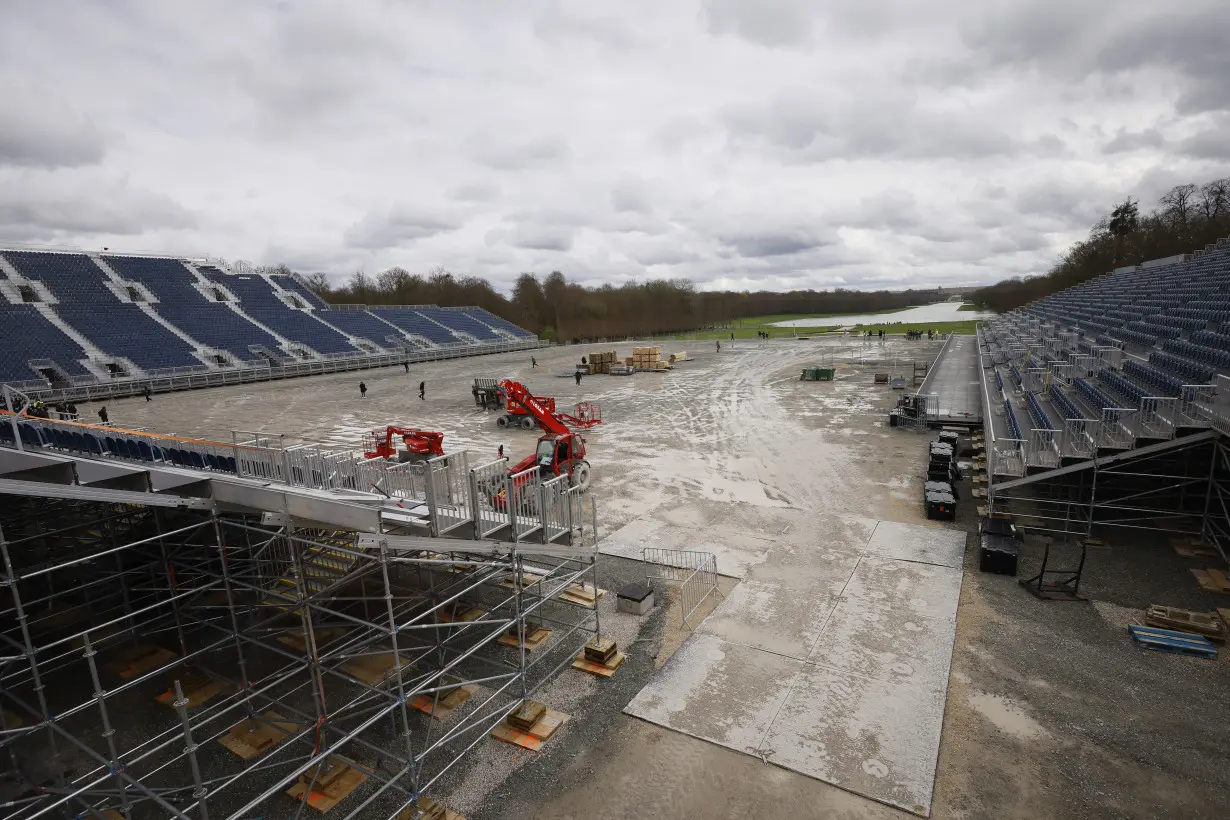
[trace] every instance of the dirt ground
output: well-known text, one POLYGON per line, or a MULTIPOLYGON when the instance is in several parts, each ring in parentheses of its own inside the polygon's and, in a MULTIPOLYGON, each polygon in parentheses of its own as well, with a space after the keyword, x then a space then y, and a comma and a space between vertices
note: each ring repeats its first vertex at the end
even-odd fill
MULTIPOLYGON (((652 507, 700 498, 849 513, 904 523, 924 523, 919 496, 927 437, 886 427, 887 412, 897 396, 871 380, 875 372, 911 374, 911 362, 934 359, 939 342, 825 340, 724 343, 719 354, 710 342, 667 345, 664 353, 688 348, 695 358, 669 373, 586 377, 578 388, 569 366, 591 347, 540 350, 536 371, 522 353, 374 371, 123 400, 108 405, 114 423, 230 441, 232 428, 284 432, 288 437, 355 449, 362 431, 394 422, 445 432, 445 450, 470 449, 493 457, 499 444, 514 458, 531 451, 536 433, 496 429, 494 417, 474 409, 468 386, 473 376, 512 377, 566 405, 587 399, 601 403, 606 423, 586 435, 601 533, 608 534, 652 507), (837 363, 837 382, 799 382, 803 364, 837 363), (426 380, 426 401, 417 399, 418 381, 426 380)), ((1230 671, 1226 657, 1211 661, 1148 652, 1132 646, 1124 628, 1150 602, 1208 609, 1228 602, 1195 588, 1187 562, 1162 541, 1114 541, 1089 556, 1084 587, 1091 604, 1035 601, 1010 578, 977 572, 976 515, 966 487, 958 527, 970 533, 932 813, 935 818, 1222 818, 1230 816, 1230 671)), ((573 707, 574 721, 537 759, 479 757, 464 764, 441 799, 475 818, 875 818, 912 816, 761 761, 622 715, 622 708, 685 636, 672 613, 661 608, 629 636, 629 662, 607 685, 588 687, 573 707)), ((636 562, 604 558, 612 585, 639 573, 636 562)), ((1038 565, 1041 547, 1028 542, 1022 554, 1021 578, 1038 565)), ((631 354, 626 344, 591 346, 631 354)))

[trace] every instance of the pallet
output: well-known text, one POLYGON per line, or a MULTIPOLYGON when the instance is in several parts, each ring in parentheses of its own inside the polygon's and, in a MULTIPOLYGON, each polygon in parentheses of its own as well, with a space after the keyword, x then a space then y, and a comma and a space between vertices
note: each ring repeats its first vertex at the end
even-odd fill
MULTIPOLYGON (((368 775, 357 770, 340 757, 330 757, 327 762, 332 768, 321 772, 307 795, 307 805, 319 812, 324 813, 329 811, 348 796, 368 779, 368 775)), ((301 800, 313 779, 308 775, 304 775, 285 793, 296 800, 301 800)))
POLYGON ((971 491, 972 497, 977 498, 987 498, 987 490, 980 488, 976 488, 971 491))
POLYGON ((594 661, 587 658, 583 650, 572 663, 571 667, 594 675, 608 678, 614 675, 627 657, 621 652, 617 652, 605 664, 594 661))
POLYGON ((159 646, 149 645, 144 645, 126 649, 113 660, 107 663, 107 668, 125 680, 130 680, 167 664, 179 657, 176 653, 159 646))
POLYGON ((542 717, 526 732, 511 726, 506 722, 502 722, 492 731, 491 736, 498 740, 509 743, 534 751, 539 751, 545 741, 549 739, 557 729, 570 719, 570 715, 547 708, 542 717))
POLYGON ((1208 569, 1192 569, 1191 571, 1200 586, 1209 591, 1224 593, 1230 593, 1230 582, 1222 571, 1210 568, 1208 569))
MULTIPOLYGON (((222 685, 216 681, 202 674, 196 673, 189 673, 180 679, 181 689, 186 700, 185 709, 195 709, 219 694, 222 690, 222 685)), ((159 703, 175 709, 176 695, 173 684, 170 688, 156 696, 155 700, 159 703)))
POLYGON ((246 761, 261 755, 279 745, 302 728, 299 724, 287 720, 277 712, 269 711, 260 715, 260 719, 244 720, 233 727, 217 741, 241 759, 246 761))
POLYGON ((452 609, 442 610, 438 612, 438 620, 443 623, 454 623, 471 622, 480 619, 484 614, 483 610, 472 607, 466 607, 456 606, 452 609))
POLYGON ((1211 641, 1221 643, 1225 641, 1227 630, 1217 612, 1197 612, 1159 605, 1151 605, 1145 611, 1145 623, 1149 626, 1203 636, 1211 641))
POLYGON ((1216 647, 1204 637, 1176 631, 1136 625, 1129 625, 1128 630, 1135 643, 1147 649, 1208 659, 1216 658, 1218 653, 1216 647))
MULTIPOLYGON (((551 633, 551 629, 543 627, 539 627, 525 639, 524 646, 527 651, 531 651, 539 646, 548 638, 551 633)), ((516 636, 505 633, 495 640, 499 644, 514 648, 518 648, 519 644, 516 636)))

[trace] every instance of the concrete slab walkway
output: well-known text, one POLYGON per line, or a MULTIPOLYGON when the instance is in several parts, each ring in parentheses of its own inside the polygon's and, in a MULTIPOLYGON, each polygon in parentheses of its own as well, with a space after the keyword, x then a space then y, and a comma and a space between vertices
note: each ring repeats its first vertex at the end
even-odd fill
POLYGON ((701 543, 717 545, 719 572, 744 578, 625 709, 629 714, 727 747, 924 816, 929 813, 945 703, 966 534, 960 531, 795 510, 703 502, 648 513, 601 542, 601 551, 639 559, 641 546, 705 550, 701 543))

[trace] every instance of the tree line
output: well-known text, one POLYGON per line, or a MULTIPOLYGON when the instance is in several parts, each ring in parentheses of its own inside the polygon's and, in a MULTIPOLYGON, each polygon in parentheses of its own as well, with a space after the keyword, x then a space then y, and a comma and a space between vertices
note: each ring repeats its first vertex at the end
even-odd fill
POLYGON ((864 291, 853 290, 770 292, 700 291, 687 279, 654 280, 592 287, 569 281, 560 270, 544 275, 523 272, 515 281, 510 297, 502 294, 482 277, 456 275, 438 267, 421 276, 397 267, 377 273, 355 272, 341 286, 333 286, 325 273, 307 275, 310 289, 333 304, 479 306, 545 338, 564 340, 647 336, 726 326, 739 319, 774 314, 833 314, 882 312, 926 304, 945 298, 938 290, 864 291))
POLYGON ((970 299, 979 305, 1002 313, 1122 267, 1197 250, 1230 234, 1230 178, 1222 178, 1201 185, 1185 184, 1176 186, 1163 195, 1152 210, 1142 215, 1138 201, 1128 197, 1094 225, 1088 238, 1077 242, 1069 248, 1046 274, 1026 278, 1016 277, 976 291, 970 299))

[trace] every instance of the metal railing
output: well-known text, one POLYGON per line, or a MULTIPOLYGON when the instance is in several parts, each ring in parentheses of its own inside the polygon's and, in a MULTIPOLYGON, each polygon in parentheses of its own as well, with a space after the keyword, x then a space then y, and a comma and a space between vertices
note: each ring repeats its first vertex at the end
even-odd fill
POLYGON ((1062 450, 1062 431, 1035 428, 1030 430, 1030 437, 1025 452, 1028 458, 1028 466, 1034 466, 1046 468, 1051 468, 1059 466, 1062 450))
POLYGON ((717 577, 716 558, 713 553, 655 548, 643 548, 642 559, 648 566, 647 581, 652 588, 654 580, 678 584, 683 624, 692 626, 689 620, 709 595, 717 593, 717 577))
POLYGON ((1137 438, 1156 439, 1172 439, 1175 434, 1175 422, 1178 399, 1167 397, 1145 397, 1140 400, 1140 406, 1135 419, 1135 434, 1137 438))
POLYGON ((1006 476, 1019 477, 1025 475, 1027 441, 1019 439, 1009 439, 1005 438, 995 440, 992 446, 995 469, 997 474, 1006 476))
POLYGON ((1071 455, 1080 458, 1091 458, 1096 452, 1100 422, 1086 419, 1067 419, 1064 423, 1064 441, 1071 455))
POLYGON ((512 532, 514 541, 522 541, 542 528, 539 505, 539 491, 541 484, 541 477, 539 467, 535 466, 521 472, 508 475, 506 482, 507 491, 505 497, 508 519, 512 532))
POLYGON ((1133 446, 1134 436, 1128 424, 1136 411, 1131 409, 1119 408, 1103 408, 1101 414, 1098 443, 1100 447, 1119 449, 1127 449, 1133 446))
POLYGON ((1187 427, 1208 427, 1212 425, 1213 419, 1213 409, 1217 401, 1217 389, 1211 385, 1184 385, 1181 390, 1176 409, 1176 425, 1187 427))
POLYGON ((275 365, 269 364, 212 370, 203 367, 173 368, 148 372, 141 376, 104 381, 93 375, 73 378, 67 387, 53 387, 43 380, 28 380, 10 385, 31 397, 54 403, 66 401, 91 401, 139 395, 148 387, 153 392, 158 393, 264 381, 400 365, 404 362, 417 363, 524 350, 536 350, 551 343, 532 338, 471 345, 454 345, 429 349, 373 354, 342 354, 335 358, 289 361, 275 365))

